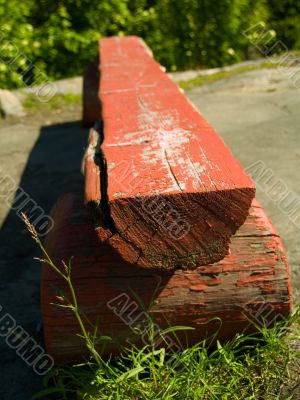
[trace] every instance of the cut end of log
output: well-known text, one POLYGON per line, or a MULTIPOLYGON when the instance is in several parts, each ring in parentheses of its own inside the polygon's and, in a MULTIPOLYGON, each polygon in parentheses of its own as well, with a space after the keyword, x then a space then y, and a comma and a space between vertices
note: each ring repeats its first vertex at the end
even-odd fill
POLYGON ((100 242, 104 241, 127 262, 143 268, 170 270, 179 268, 186 269, 193 269, 200 265, 205 265, 223 259, 227 254, 231 237, 247 218, 248 212, 254 192, 248 189, 234 191, 214 192, 209 194, 209 204, 206 195, 200 193, 142 197, 119 199, 110 203, 110 213, 114 224, 113 231, 107 226, 98 226, 96 229, 100 242))

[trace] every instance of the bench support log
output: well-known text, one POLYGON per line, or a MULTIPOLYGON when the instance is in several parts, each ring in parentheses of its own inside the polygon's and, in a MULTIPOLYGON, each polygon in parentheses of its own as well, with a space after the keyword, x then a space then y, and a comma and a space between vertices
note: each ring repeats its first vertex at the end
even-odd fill
MULTIPOLYGON (((56 225, 46 238, 46 247, 49 254, 58 265, 62 260, 68 261, 73 255, 72 279, 82 310, 94 324, 99 321, 99 332, 114 338, 114 344, 105 350, 106 354, 117 352, 119 345, 129 338, 134 342, 140 343, 141 337, 133 332, 133 328, 141 321, 137 318, 135 324, 131 322, 143 312, 136 301, 135 294, 150 312, 158 326, 162 329, 170 325, 182 325, 194 327, 194 331, 187 331, 181 339, 184 346, 193 344, 205 337, 211 337, 219 328, 218 339, 223 341, 232 338, 236 333, 253 329, 253 325, 249 325, 247 317, 254 319, 264 319, 271 326, 275 320, 284 318, 291 311, 291 300, 290 277, 285 253, 279 236, 261 207, 255 200, 252 205, 249 217, 232 239, 229 254, 221 261, 211 265, 199 266, 192 271, 177 270, 173 273, 166 271, 152 271, 132 266, 124 261, 117 252, 112 252, 105 240, 100 246, 86 210, 82 203, 72 195, 65 195, 58 202, 51 213, 56 225), (216 320, 209 322, 214 317, 222 318, 222 325, 216 320)), ((76 334, 81 332, 71 310, 53 306, 61 289, 68 292, 63 280, 48 266, 43 266, 41 290, 45 340, 47 350, 59 363, 79 359, 85 355, 83 342, 76 334)))

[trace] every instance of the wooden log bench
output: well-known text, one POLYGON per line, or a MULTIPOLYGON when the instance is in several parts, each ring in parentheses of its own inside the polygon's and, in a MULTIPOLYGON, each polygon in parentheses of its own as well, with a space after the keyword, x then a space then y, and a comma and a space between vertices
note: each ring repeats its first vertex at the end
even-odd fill
POLYGON ((233 157, 230 151, 214 130, 205 120, 153 58, 150 51, 138 37, 105 38, 100 41, 100 59, 99 118, 103 122, 97 133, 93 130, 86 156, 85 183, 85 201, 93 211, 96 222, 99 241, 104 241, 127 262, 144 268, 172 270, 178 268, 192 269, 198 266, 219 261, 227 254, 231 237, 244 222, 255 194, 254 185, 241 166, 233 157))
MULTIPOLYGON (((98 67, 91 66, 85 80, 84 115, 86 124, 96 123, 90 132, 84 159, 84 199, 70 194, 63 197, 57 202, 51 214, 56 224, 47 236, 45 245, 49 254, 57 264, 73 257, 72 280, 83 312, 93 324, 97 325, 100 333, 113 338, 113 343, 104 348, 104 354, 116 353, 126 339, 141 345, 146 334, 137 334, 136 328, 146 326, 143 304, 150 314, 158 331, 172 325, 189 326, 195 329, 178 336, 183 346, 191 345, 203 339, 215 335, 222 341, 232 338, 237 332, 255 329, 249 320, 262 321, 270 326, 277 320, 284 319, 291 309, 291 295, 290 276, 286 257, 281 240, 261 206, 254 200, 255 190, 253 183, 217 134, 153 59, 149 50, 140 39, 133 37, 104 39, 100 41, 100 60, 98 67)), ((46 350, 59 362, 77 360, 86 354, 82 339, 75 335, 80 332, 71 310, 54 306, 57 294, 67 290, 65 284, 49 266, 43 266, 41 294, 46 350)))

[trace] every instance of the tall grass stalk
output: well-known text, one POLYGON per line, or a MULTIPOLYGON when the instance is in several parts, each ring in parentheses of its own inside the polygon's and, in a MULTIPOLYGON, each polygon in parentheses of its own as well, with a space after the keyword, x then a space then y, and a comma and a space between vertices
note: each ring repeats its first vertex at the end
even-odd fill
POLYGON ((72 283, 71 276, 71 260, 67 263, 62 259, 62 268, 60 269, 52 260, 48 254, 35 229, 25 214, 22 214, 22 217, 30 234, 33 239, 39 246, 45 258, 35 258, 39 261, 43 263, 48 265, 56 271, 58 275, 62 277, 66 281, 71 295, 71 299, 67 299, 64 295, 57 296, 58 300, 65 302, 65 304, 56 304, 57 306, 71 309, 75 316, 80 328, 82 338, 88 349, 92 357, 98 366, 102 366, 103 362, 101 356, 95 347, 96 333, 95 328, 92 336, 85 327, 84 320, 83 322, 84 315, 81 313, 76 294, 72 283))

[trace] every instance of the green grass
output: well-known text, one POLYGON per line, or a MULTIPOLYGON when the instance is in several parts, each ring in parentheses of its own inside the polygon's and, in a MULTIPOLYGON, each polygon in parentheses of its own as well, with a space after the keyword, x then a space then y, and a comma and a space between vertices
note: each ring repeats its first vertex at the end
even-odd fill
MULTIPOLYGON (((168 357, 163 348, 155 349, 150 345, 140 349, 130 345, 117 359, 105 362, 100 366, 94 363, 90 363, 59 367, 53 370, 44 382, 46 389, 34 398, 42 398, 51 392, 59 394, 59 399, 73 399, 96 400, 100 399, 123 400, 136 400, 140 399, 165 400, 177 399, 188 400, 217 400, 222 399, 226 400, 295 399, 287 390, 283 389, 284 383, 294 385, 293 377, 288 377, 289 364, 298 359, 298 353, 292 350, 289 340, 298 336, 294 331, 290 323, 279 324, 271 329, 260 328, 260 335, 240 335, 230 342, 222 345, 218 342, 215 348, 209 346, 204 342, 185 350, 180 354, 176 356, 172 363, 168 363, 168 357)), ((300 367, 295 374, 300 373, 300 367)))
MULTIPOLYGON (((52 261, 29 220, 23 215, 24 220, 32 237, 40 247, 44 257, 41 261, 54 269, 66 282, 69 287, 70 295, 68 300, 63 294, 58 296, 59 306, 71 309, 77 320, 83 347, 89 349, 90 359, 83 363, 55 367, 43 380, 44 389, 31 399, 82 400, 196 400, 276 400, 300 399, 296 384, 300 384, 300 351, 295 347, 300 343, 299 324, 300 307, 289 318, 269 329, 256 325, 257 330, 255 334, 239 334, 232 341, 221 344, 213 338, 208 341, 203 341, 192 347, 183 350, 179 353, 172 353, 163 342, 158 346, 153 322, 150 319, 148 344, 141 348, 129 343, 124 346, 119 356, 108 360, 103 359, 97 349, 96 342, 105 343, 110 338, 98 336, 96 329, 91 333, 86 330, 84 322, 86 317, 81 312, 71 278, 71 263, 64 263, 59 267, 52 261)), ((178 330, 187 330, 187 327, 171 327, 159 333, 162 339, 172 334, 176 340, 178 330)))
POLYGON ((26 97, 22 103, 25 109, 31 111, 52 110, 58 110, 71 105, 76 105, 81 104, 82 96, 79 94, 68 93, 64 94, 57 94, 51 98, 48 102, 41 102, 38 97, 34 94, 26 94, 26 97))
POLYGON ((202 75, 192 79, 188 80, 181 81, 177 82, 182 89, 190 89, 194 87, 203 85, 204 84, 210 83, 233 76, 248 72, 265 68, 272 69, 276 69, 283 65, 277 63, 267 62, 263 62, 257 65, 251 66, 244 66, 228 71, 222 71, 209 75, 202 75))

